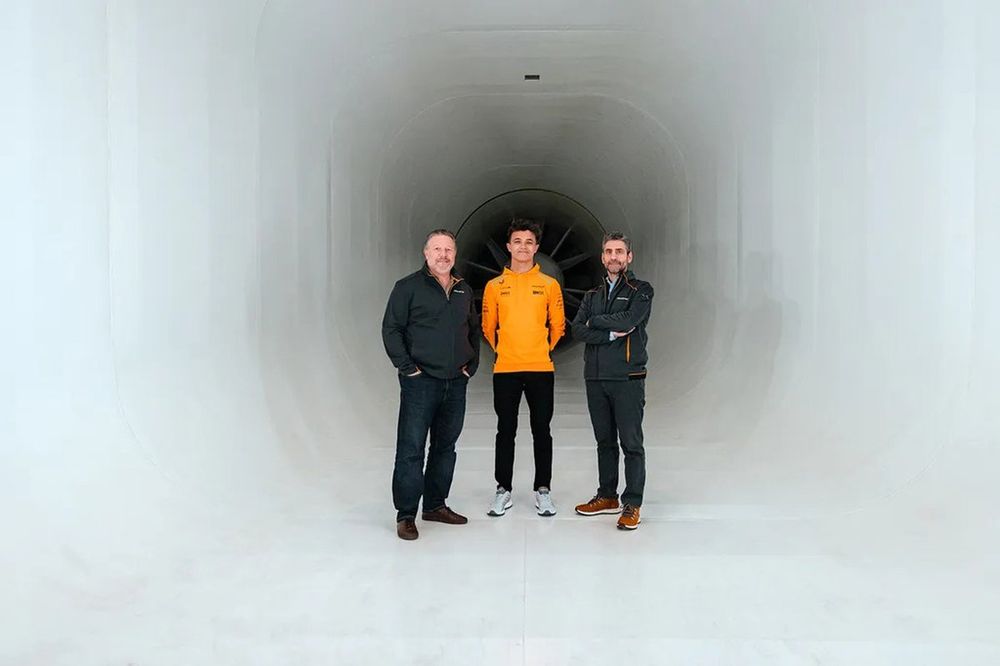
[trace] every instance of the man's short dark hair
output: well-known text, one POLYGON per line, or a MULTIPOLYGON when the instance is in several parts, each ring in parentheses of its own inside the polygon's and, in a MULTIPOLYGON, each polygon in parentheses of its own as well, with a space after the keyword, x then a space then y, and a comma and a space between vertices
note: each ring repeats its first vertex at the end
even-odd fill
POLYGON ((620 241, 625 244, 627 252, 631 252, 631 241, 629 237, 623 233, 618 231, 612 231, 604 235, 602 242, 602 251, 607 242, 612 241, 620 241))
POLYGON ((536 244, 540 244, 542 236, 542 230, 539 224, 532 220, 524 218, 514 218, 508 228, 507 235, 508 243, 514 232, 523 231, 531 231, 535 237, 536 244))
POLYGON ((455 234, 451 231, 447 229, 443 228, 439 228, 433 230, 426 235, 424 247, 426 248, 431 238, 435 236, 440 235, 446 236, 457 242, 455 234))

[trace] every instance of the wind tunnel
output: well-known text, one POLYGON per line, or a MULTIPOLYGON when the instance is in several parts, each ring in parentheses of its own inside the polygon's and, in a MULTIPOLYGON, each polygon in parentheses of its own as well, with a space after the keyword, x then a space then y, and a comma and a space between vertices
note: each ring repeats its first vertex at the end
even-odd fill
POLYGON ((997 492, 1000 335, 1000 10, 995 2, 555 2, 101 1, 13 0, 0 9, 1 274, 8 294, 0 328, 0 518, 3 524, 0 664, 474 663, 663 663, 995 664, 1000 660, 997 492), (458 232, 461 271, 480 283, 499 269, 503 230, 511 213, 545 220, 543 251, 572 297, 601 278, 596 243, 603 230, 622 230, 634 240, 636 274, 655 286, 646 410, 647 485, 642 527, 631 541, 571 512, 594 491, 596 468, 578 345, 557 354, 554 489, 559 515, 545 524, 531 511, 525 484, 532 470, 524 418, 515 468, 515 510, 500 522, 487 522, 494 433, 488 350, 472 383, 450 505, 473 518, 462 534, 424 527, 415 545, 394 539, 389 495, 398 387, 376 331, 393 281, 418 268, 426 231, 443 225, 458 232))
POLYGON ((488 280, 502 273, 503 268, 511 262, 506 248, 508 227, 515 217, 535 220, 542 228, 542 236, 536 261, 544 273, 556 279, 562 288, 567 319, 571 321, 580 305, 583 294, 601 281, 603 268, 600 257, 600 251, 604 230, 598 220, 581 204, 557 192, 533 189, 525 189, 501 194, 478 206, 457 230, 458 268, 476 291, 477 306, 481 307, 483 288, 488 280))

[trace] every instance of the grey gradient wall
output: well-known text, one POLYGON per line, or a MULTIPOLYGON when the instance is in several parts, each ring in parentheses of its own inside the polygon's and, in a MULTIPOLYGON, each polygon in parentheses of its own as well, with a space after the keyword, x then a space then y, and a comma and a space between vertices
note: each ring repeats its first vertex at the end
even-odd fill
MULTIPOLYGON (((80 582, 79 567, 126 571, 149 548, 168 550, 237 516, 269 515, 293 503, 339 501, 337 479, 362 473, 375 484, 389 477, 370 465, 370 447, 393 438, 397 389, 377 331, 392 281, 419 265, 422 236, 433 226, 457 227, 480 204, 503 191, 536 186, 565 194, 635 240, 637 272, 656 286, 646 424, 650 449, 676 450, 686 464, 671 470, 670 503, 686 515, 804 517, 889 506, 931 507, 948 521, 975 526, 994 547, 997 490, 988 473, 998 460, 1000 351, 1000 6, 991 2, 804 2, 347 3, 244 0, 152 2, 6 2, 0 13, 1 273, 5 294, 0 331, 0 494, 4 526, 3 576, 32 612, 53 612, 56 587, 101 599, 100 585, 80 582)), ((29 642, 32 613, 4 604, 1 624, 29 642)), ((578 347, 557 358, 561 382, 581 377, 578 347)))

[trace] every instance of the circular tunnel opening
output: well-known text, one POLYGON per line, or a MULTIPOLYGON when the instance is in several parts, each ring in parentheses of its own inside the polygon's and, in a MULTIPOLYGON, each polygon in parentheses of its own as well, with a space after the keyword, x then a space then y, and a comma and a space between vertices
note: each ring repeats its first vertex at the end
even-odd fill
POLYGON ((483 289, 487 281, 500 274, 511 258, 506 247, 508 226, 514 218, 532 219, 542 227, 542 235, 536 259, 542 272, 556 279, 562 288, 567 319, 571 320, 576 315, 583 294, 599 282, 603 273, 600 257, 601 241, 605 232, 597 217, 582 204, 571 197, 556 191, 540 188, 520 188, 494 196, 477 207, 464 221, 457 231, 458 269, 475 290, 477 308, 481 308, 483 289))

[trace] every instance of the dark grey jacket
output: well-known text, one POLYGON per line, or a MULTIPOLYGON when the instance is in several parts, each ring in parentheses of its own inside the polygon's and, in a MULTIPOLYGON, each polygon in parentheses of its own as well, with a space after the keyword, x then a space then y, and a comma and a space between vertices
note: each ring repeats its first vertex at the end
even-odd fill
POLYGON ((633 272, 629 271, 617 280, 613 290, 609 294, 609 283, 605 277, 601 285, 587 292, 571 325, 573 338, 586 343, 584 376, 589 380, 618 380, 639 379, 645 377, 648 357, 646 346, 648 338, 646 328, 650 315, 654 291, 649 283, 636 279, 633 272), (608 339, 610 331, 627 331, 635 327, 629 335, 612 340, 608 339))
POLYGON ((400 374, 413 374, 418 368, 431 377, 442 379, 458 378, 464 366, 470 376, 474 374, 479 364, 480 319, 475 310, 473 289, 453 271, 450 293, 446 292, 425 264, 421 269, 397 281, 389 297, 382 324, 382 337, 387 354, 400 374))

